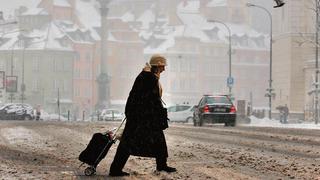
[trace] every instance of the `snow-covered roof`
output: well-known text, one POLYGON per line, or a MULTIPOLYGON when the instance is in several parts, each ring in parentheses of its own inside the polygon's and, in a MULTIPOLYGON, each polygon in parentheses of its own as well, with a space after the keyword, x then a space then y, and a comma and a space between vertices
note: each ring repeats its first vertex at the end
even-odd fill
POLYGON ((43 8, 31 8, 29 9, 25 12, 20 15, 48 15, 48 11, 47 13, 43 8))
POLYGON ((53 0, 53 5, 57 6, 66 7, 71 7, 71 6, 67 0, 53 0))
POLYGON ((4 0, 0 0, 0 5, 1 9, 0 11, 3 11, 4 15, 4 18, 7 19, 14 16, 14 11, 20 7, 20 6, 24 6, 28 8, 33 8, 37 7, 41 0, 10 0, 8 1, 4 0))
POLYGON ((134 14, 133 16, 132 12, 126 12, 125 14, 121 16, 122 21, 125 22, 130 22, 134 21, 134 14))
POLYGON ((97 32, 95 28, 101 26, 99 9, 97 9, 91 1, 86 1, 78 0, 76 3, 75 11, 78 18, 81 24, 82 25, 90 30, 92 38, 93 37, 96 41, 100 40, 100 36, 98 32, 97 32))
POLYGON ((138 21, 142 22, 142 29, 149 29, 150 25, 150 24, 155 22, 155 18, 156 18, 152 10, 149 9, 143 12, 141 16, 137 18, 137 22, 138 21))
POLYGON ((97 27, 101 25, 100 20, 100 16, 99 9, 96 9, 91 1, 83 1, 79 0, 81 1, 77 1, 75 10, 79 20, 82 25, 88 28, 95 27, 97 27))
POLYGON ((179 26, 181 27, 177 28, 177 31, 181 31, 176 35, 182 36, 199 38, 202 41, 208 41, 210 40, 208 36, 205 34, 203 30, 212 28, 213 26, 212 24, 208 23, 206 19, 204 17, 197 13, 179 13, 178 15, 182 22, 183 22, 184 26, 179 26))
MULTIPOLYGON (((157 28, 163 29, 161 30, 157 29, 159 32, 152 31, 144 29, 140 31, 140 37, 146 41, 146 46, 144 50, 146 54, 157 52, 163 53, 175 45, 175 39, 178 37, 195 38, 199 39, 199 41, 208 43, 213 42, 223 42, 228 43, 228 38, 229 34, 228 30, 224 25, 220 23, 216 23, 208 22, 206 18, 201 15, 198 10, 199 1, 187 1, 187 3, 182 2, 178 5, 178 9, 177 14, 183 24, 183 25, 171 27, 166 24, 157 28), (212 36, 211 31, 217 35, 212 36)), ((266 49, 266 35, 257 32, 250 27, 246 25, 235 24, 229 23, 224 23, 231 29, 233 48, 249 48, 266 49)))
POLYGON ((169 37, 171 38, 163 38, 161 43, 156 47, 148 46, 144 48, 144 54, 149 54, 160 53, 164 53, 166 52, 168 48, 173 47, 175 43, 175 39, 173 38, 174 36, 169 37))
POLYGON ((27 44, 26 50, 30 50, 49 49, 54 50, 71 51, 73 50, 71 46, 72 45, 65 45, 63 46, 59 41, 59 39, 65 36, 65 33, 58 27, 53 23, 49 23, 49 24, 40 29, 34 29, 31 31, 20 31, 15 30, 11 33, 6 34, 1 38, 5 39, 9 39, 7 41, 1 44, 0 45, 0 50, 22 49, 25 47, 19 45, 19 41, 20 37, 24 37, 27 41, 28 46, 27 44))
POLYGON ((207 6, 208 7, 216 7, 223 6, 227 6, 227 0, 210 0, 212 1, 208 3, 207 6))
POLYGON ((188 0, 190 1, 185 0, 180 3, 179 4, 177 8, 177 12, 192 13, 198 13, 199 11, 200 5, 200 1, 198 0, 188 0))

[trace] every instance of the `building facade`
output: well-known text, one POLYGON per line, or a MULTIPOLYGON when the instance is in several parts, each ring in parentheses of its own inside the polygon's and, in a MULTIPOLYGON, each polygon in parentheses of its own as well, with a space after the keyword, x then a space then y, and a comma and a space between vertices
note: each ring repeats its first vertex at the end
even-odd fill
POLYGON ((273 47, 274 51, 273 56, 273 85, 276 95, 273 102, 273 106, 274 108, 280 105, 287 104, 292 114, 296 114, 302 119, 305 111, 310 109, 310 98, 308 98, 309 84, 307 84, 311 77, 310 68, 312 67, 308 61, 315 59, 315 47, 313 43, 315 31, 315 12, 311 9, 316 6, 313 1, 304 0, 302 1, 287 1, 285 7, 273 9, 273 30, 274 34, 273 39, 273 47))

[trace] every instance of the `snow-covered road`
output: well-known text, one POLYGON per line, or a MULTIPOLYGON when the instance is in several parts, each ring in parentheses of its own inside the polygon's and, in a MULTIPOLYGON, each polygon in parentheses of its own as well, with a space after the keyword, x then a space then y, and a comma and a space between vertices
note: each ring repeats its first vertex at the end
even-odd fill
MULTIPOLYGON (((155 171, 155 162, 152 158, 130 157, 124 170, 130 173, 130 176, 122 179, 233 179, 320 179, 320 131, 316 124, 313 129, 304 129, 293 127, 288 129, 289 124, 283 125, 288 128, 267 127, 261 127, 264 121, 271 125, 270 120, 257 120, 252 120, 252 124, 234 127, 226 127, 219 125, 208 125, 204 127, 194 127, 189 124, 171 124, 169 129, 165 130, 169 152, 168 163, 177 168, 178 172, 170 174, 155 171)), ((80 152, 85 148, 93 133, 102 132, 117 126, 118 122, 47 122, 25 121, 0 121, 0 179, 109 179, 108 170, 114 155, 117 144, 112 147, 106 158, 100 164, 94 177, 90 178, 85 177, 83 172, 84 168, 79 168, 80 163, 77 159, 80 152)))

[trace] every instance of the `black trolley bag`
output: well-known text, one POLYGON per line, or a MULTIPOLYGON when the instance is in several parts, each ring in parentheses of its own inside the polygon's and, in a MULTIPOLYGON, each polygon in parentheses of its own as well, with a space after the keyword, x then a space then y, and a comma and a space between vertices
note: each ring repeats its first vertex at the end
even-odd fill
POLYGON ((108 152, 110 148, 116 141, 116 136, 119 130, 123 124, 126 120, 126 118, 124 118, 121 123, 119 127, 116 129, 114 133, 112 132, 114 131, 108 131, 104 133, 95 133, 91 139, 85 150, 82 151, 79 156, 79 160, 83 163, 79 166, 81 167, 84 164, 90 165, 84 171, 84 172, 86 176, 90 176, 94 174, 96 172, 96 168, 102 159, 104 159, 108 152))

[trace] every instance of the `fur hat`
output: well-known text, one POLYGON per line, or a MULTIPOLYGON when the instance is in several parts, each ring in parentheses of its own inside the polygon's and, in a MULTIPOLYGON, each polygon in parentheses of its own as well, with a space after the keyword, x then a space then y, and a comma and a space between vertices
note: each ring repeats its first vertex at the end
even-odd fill
POLYGON ((157 54, 154 54, 151 58, 149 62, 150 65, 153 66, 167 66, 167 62, 165 61, 167 61, 165 57, 161 55, 157 54))

